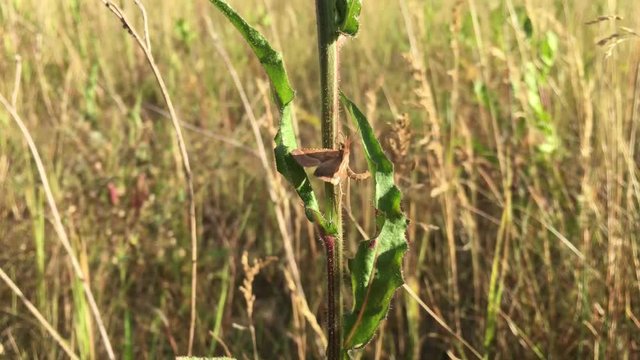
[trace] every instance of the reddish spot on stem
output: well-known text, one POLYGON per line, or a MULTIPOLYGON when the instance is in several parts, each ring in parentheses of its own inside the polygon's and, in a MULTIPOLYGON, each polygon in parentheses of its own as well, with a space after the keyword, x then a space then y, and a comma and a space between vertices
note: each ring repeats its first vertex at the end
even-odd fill
POLYGON ((327 250, 327 252, 332 251, 335 247, 335 237, 330 235, 323 235, 322 238, 322 240, 327 250))

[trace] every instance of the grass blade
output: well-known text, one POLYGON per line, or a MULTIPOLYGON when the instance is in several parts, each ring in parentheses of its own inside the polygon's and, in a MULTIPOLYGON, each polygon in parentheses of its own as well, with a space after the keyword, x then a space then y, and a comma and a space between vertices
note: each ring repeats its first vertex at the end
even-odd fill
POLYGON ((340 32, 347 35, 354 36, 356 35, 359 29, 359 16, 361 11, 362 5, 361 0, 339 0, 336 4, 339 20, 338 27, 340 32))

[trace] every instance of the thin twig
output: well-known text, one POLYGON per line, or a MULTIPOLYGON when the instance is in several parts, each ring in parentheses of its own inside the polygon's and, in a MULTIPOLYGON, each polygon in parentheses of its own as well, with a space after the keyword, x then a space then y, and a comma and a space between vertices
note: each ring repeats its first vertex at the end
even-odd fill
POLYGON ((141 38, 137 31, 133 28, 120 8, 115 4, 108 0, 101 0, 109 10, 121 21, 123 25, 133 37, 143 52, 149 64, 156 79, 170 114, 172 124, 176 135, 181 157, 183 168, 188 190, 189 211, 191 244, 191 259, 192 263, 191 274, 191 296, 190 307, 191 311, 190 318, 188 350, 188 355, 192 356, 193 344, 195 336, 196 314, 197 274, 197 261, 198 257, 197 240, 197 228, 194 189, 192 173, 185 141, 182 132, 179 119, 160 71, 152 55, 146 18, 146 12, 142 3, 138 0, 134 0, 135 4, 139 7, 145 21, 145 26, 144 33, 146 41, 141 38))
POLYGON ((14 108, 1 93, 0 96, 0 102, 9 113, 19 127, 24 137, 27 142, 35 163, 42 183, 46 198, 54 219, 53 224, 56 232, 62 244, 70 259, 76 277, 81 283, 98 328, 109 358, 113 360, 115 356, 96 302, 84 273, 71 245, 68 237, 62 223, 61 217, 56 205, 53 194, 50 187, 42 161, 34 141, 24 123, 14 108))
MULTIPOLYGON (((259 157, 257 152, 234 138, 217 134, 200 127, 188 122, 181 120, 180 123, 183 128, 188 130, 224 143, 244 151, 255 157, 259 157)), ((147 109, 160 115, 168 119, 170 119, 169 113, 161 108, 152 104, 143 104, 142 107, 147 109)))
POLYGON ((343 202, 343 208, 347 213, 352 222, 355 226, 357 230, 364 239, 369 239, 368 235, 364 229, 358 222, 356 218, 351 209, 350 190, 350 188, 347 184, 346 189, 347 194, 346 197, 346 201, 343 202))
POLYGON ((221 338, 212 331, 209 331, 210 335, 222 346, 226 356, 230 358, 232 355, 228 347, 222 338, 221 338))
POLYGON ((49 334, 60 346, 72 360, 78 360, 79 358, 73 351, 73 350, 63 338, 43 316, 35 306, 27 299, 19 288, 0 267, 0 277, 22 302, 49 334))
POLYGON ((139 0, 134 0, 135 4, 137 5, 141 12, 143 19, 144 34, 144 38, 146 43, 147 48, 151 53, 151 44, 149 34, 148 19, 145 7, 143 6, 139 0))
POLYGON ((13 92, 11 98, 11 104, 14 108, 18 109, 16 105, 20 87, 21 79, 22 67, 22 63, 20 55, 16 55, 15 58, 16 65, 16 69, 13 92))
POLYGON ((292 275, 287 269, 284 269, 284 273, 287 286, 293 294, 294 300, 298 303, 298 307, 302 314, 305 319, 307 320, 318 337, 319 341, 324 349, 327 345, 327 338, 323 332, 321 327, 317 320, 316 316, 310 310, 306 300, 299 295, 302 292, 296 289, 296 285, 292 275))
POLYGON ((407 284, 403 284, 404 289, 414 300, 418 302, 425 311, 443 328, 459 341, 466 347, 479 359, 483 358, 478 351, 473 348, 470 344, 454 331, 431 309, 422 301, 419 297, 407 284))
POLYGON ((231 61, 225 49, 223 48, 219 38, 214 30, 210 18, 204 18, 207 24, 207 28, 216 49, 227 68, 237 89, 246 112, 257 144, 257 150, 263 167, 271 179, 272 176, 271 165, 270 165, 260 131, 259 124, 251 106, 247 95, 241 82, 240 78, 231 61))

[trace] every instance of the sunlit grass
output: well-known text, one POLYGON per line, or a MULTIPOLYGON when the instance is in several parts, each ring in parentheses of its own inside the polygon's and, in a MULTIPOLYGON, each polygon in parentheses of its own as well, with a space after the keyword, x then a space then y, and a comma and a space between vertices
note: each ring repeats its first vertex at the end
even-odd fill
MULTIPOLYGON (((403 272, 408 284, 451 329, 490 358, 633 358, 640 350, 640 288, 638 152, 638 41, 631 35, 610 50, 595 43, 627 28, 639 32, 636 1, 468 1, 456 2, 404 0, 387 4, 364 3, 361 34, 342 53, 344 88, 387 140, 387 153, 396 163, 397 181, 406 193, 403 206, 411 221, 408 233, 410 248, 403 272), (600 15, 622 15, 623 19, 584 25, 600 15), (557 39, 555 58, 549 63, 549 35, 557 39)), ((15 82, 15 54, 22 58, 22 79, 16 105, 40 151, 65 227, 86 269, 118 358, 165 358, 186 353, 189 332, 190 252, 187 201, 178 149, 160 92, 140 50, 100 1, 0 1, 0 92, 10 99, 15 82)), ((277 209, 271 201, 247 111, 207 29, 205 17, 210 17, 253 108, 266 151, 270 155, 278 119, 265 75, 236 32, 204 0, 191 2, 146 1, 154 55, 182 121, 193 169, 200 247, 197 328, 194 355, 253 356, 253 344, 241 291, 243 250, 253 258, 278 257, 278 262, 263 269, 253 280, 255 347, 261 358, 316 358, 325 350, 308 320, 309 310, 322 325, 325 318, 323 251, 296 198, 277 209), (309 309, 302 306, 284 273, 288 266, 277 213, 282 212, 309 309)), ((0 120, 0 266, 79 355, 101 359, 106 355, 79 285, 56 236, 35 167, 18 128, 2 108, 0 120)), ((298 131, 307 146, 317 146, 320 106, 313 2, 230 1, 283 52, 296 95, 298 131)), ((381 336, 375 338, 362 358, 438 358, 465 351, 454 337, 403 294, 396 296, 381 336)), ((0 287, 0 347, 9 358, 55 358, 65 355, 3 283, 0 287)), ((344 203, 362 215, 372 188, 351 191, 344 203)), ((346 215, 345 255, 352 256, 361 237, 346 215)), ((375 231, 371 212, 355 218, 368 234, 375 231)), ((137 27, 143 23, 132 1, 123 7, 137 27)), ((351 160, 357 170, 366 168, 363 155, 357 152, 351 160)))

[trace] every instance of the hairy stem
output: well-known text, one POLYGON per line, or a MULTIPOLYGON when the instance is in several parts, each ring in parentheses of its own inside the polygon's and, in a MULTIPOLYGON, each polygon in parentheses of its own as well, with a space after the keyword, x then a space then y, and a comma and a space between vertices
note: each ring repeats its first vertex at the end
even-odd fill
POLYGON ((330 235, 323 235, 322 238, 326 251, 327 261, 327 294, 329 301, 327 308, 328 319, 327 328, 327 336, 329 340, 327 354, 327 359, 333 359, 340 355, 340 343, 336 344, 336 341, 340 340, 339 334, 340 330, 337 326, 335 319, 339 310, 336 308, 339 304, 332 300, 336 298, 335 278, 336 272, 335 254, 336 246, 336 238, 330 235))
MULTIPOLYGON (((319 59, 321 84, 322 120, 322 145, 326 148, 336 148, 335 140, 338 124, 338 48, 337 44, 338 34, 335 21, 336 13, 335 0, 316 0, 319 59)), ((329 343, 327 353, 328 359, 339 359, 341 355, 342 331, 342 282, 343 260, 341 197, 341 186, 327 183, 325 189, 325 207, 328 221, 335 225, 336 232, 334 237, 323 233, 323 240, 327 249, 328 289, 328 337, 329 343)))

